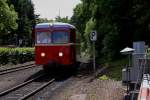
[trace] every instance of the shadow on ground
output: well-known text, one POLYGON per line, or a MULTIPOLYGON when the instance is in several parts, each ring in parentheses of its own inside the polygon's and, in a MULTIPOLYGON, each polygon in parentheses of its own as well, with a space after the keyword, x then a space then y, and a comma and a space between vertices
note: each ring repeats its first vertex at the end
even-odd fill
POLYGON ((73 76, 74 77, 80 78, 85 77, 87 77, 93 75, 93 69, 92 64, 86 63, 88 64, 83 64, 79 63, 81 64, 76 65, 76 67, 69 66, 65 67, 67 66, 58 66, 60 67, 53 69, 55 68, 51 69, 47 69, 45 72, 45 70, 41 70, 38 72, 27 78, 26 81, 34 78, 41 74, 44 74, 44 76, 43 76, 38 79, 34 81, 39 82, 46 82, 54 78, 55 78, 56 81, 64 81, 68 79, 73 76))

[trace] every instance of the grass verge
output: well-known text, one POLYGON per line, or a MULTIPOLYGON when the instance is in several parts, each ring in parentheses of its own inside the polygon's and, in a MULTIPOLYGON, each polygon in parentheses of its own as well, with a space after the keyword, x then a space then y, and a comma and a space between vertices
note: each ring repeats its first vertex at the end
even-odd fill
POLYGON ((105 67, 107 66, 108 68, 105 75, 99 77, 99 79, 103 80, 104 78, 104 80, 110 78, 108 79, 121 80, 122 76, 122 70, 127 63, 128 65, 128 59, 126 58, 121 58, 123 59, 114 60, 116 61, 106 62, 101 65, 105 67))

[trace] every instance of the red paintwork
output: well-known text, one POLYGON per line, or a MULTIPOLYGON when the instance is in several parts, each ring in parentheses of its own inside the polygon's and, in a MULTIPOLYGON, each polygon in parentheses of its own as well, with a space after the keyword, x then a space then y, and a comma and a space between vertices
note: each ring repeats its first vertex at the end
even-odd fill
MULTIPOLYGON (((52 61, 62 65, 70 65, 76 62, 75 51, 75 45, 70 43, 71 39, 70 41, 71 38, 70 37, 71 35, 70 34, 74 34, 73 38, 75 42, 75 32, 71 33, 71 30, 73 29, 67 28, 49 28, 45 29, 41 28, 37 28, 39 29, 35 29, 35 33, 37 32, 41 32, 45 31, 46 32, 50 32, 51 35, 51 32, 56 31, 67 31, 69 33, 69 43, 65 44, 36 44, 35 47, 35 60, 36 64, 41 65, 45 65, 49 62, 52 61), (59 57, 59 52, 62 52, 63 54, 63 56, 61 57, 59 57), (45 57, 41 57, 41 53, 45 53, 45 57)), ((36 37, 35 40, 36 42, 36 37)))
POLYGON ((56 44, 58 45, 48 46, 36 46, 35 49, 36 54, 35 56, 36 64, 41 65, 47 64, 49 61, 53 61, 59 64, 65 65, 69 65, 74 63, 75 61, 74 53, 73 55, 72 52, 71 52, 73 48, 72 47, 72 46, 68 44, 69 45, 62 46, 64 45, 60 45, 56 44), (61 57, 59 57, 59 52, 62 52, 63 54, 63 56, 61 57), (45 53, 45 57, 41 57, 41 54, 42 52, 45 53))

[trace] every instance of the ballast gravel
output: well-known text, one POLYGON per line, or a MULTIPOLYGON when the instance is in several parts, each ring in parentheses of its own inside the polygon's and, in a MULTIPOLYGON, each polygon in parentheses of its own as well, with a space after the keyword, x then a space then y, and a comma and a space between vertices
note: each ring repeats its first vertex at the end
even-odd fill
POLYGON ((123 100, 123 96, 125 92, 124 87, 122 85, 121 81, 116 81, 111 79, 107 80, 103 80, 95 79, 91 81, 91 79, 89 78, 73 78, 71 82, 71 79, 68 85, 67 84, 63 87, 55 91, 51 97, 48 98, 51 100, 123 100))

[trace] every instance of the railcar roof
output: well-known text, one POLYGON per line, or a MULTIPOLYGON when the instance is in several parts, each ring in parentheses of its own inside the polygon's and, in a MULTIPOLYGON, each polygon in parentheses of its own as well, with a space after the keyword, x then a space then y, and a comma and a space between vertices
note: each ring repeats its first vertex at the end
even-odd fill
POLYGON ((57 22, 59 23, 40 23, 35 26, 35 28, 51 28, 49 27, 58 28, 76 28, 72 25, 67 23, 63 23, 57 22))

